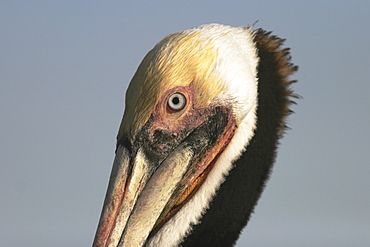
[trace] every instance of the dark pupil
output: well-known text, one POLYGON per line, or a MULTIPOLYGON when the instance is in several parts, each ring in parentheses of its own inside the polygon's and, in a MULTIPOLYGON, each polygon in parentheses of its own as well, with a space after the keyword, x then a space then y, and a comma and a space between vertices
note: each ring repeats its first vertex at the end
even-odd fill
POLYGON ((175 104, 175 105, 179 104, 180 101, 178 97, 174 97, 172 100, 173 104, 175 104))

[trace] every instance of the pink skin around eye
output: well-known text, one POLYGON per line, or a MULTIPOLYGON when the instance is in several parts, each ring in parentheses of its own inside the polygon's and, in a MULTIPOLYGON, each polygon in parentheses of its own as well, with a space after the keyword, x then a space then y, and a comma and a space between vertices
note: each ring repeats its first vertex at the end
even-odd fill
POLYGON ((178 86, 171 89, 162 94, 152 114, 154 120, 150 129, 150 136, 154 135, 156 130, 161 129, 176 135, 185 128, 194 128, 198 126, 206 119, 206 114, 201 113, 206 109, 198 109, 194 108, 194 86, 192 82, 187 86, 178 86), (168 100, 171 95, 178 92, 184 95, 186 100, 186 103, 183 109, 176 111, 172 110, 168 105, 168 100))

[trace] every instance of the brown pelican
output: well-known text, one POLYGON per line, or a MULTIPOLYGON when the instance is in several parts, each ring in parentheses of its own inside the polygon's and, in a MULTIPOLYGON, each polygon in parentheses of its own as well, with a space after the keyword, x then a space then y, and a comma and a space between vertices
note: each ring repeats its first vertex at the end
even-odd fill
POLYGON ((263 190, 275 159, 278 141, 284 132, 286 116, 290 113, 289 107, 293 94, 289 87, 292 82, 286 78, 298 68, 290 62, 289 49, 281 48, 283 40, 261 29, 254 30, 250 27, 233 27, 217 24, 209 24, 169 35, 157 44, 144 58, 131 81, 126 94, 126 107, 117 138, 116 155, 99 224, 93 246, 233 246, 247 222, 263 190))

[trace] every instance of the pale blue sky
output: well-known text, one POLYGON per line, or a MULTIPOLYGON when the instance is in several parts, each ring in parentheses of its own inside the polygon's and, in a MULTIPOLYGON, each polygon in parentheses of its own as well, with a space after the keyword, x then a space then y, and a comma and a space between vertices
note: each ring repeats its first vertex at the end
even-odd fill
POLYGON ((64 246, 90 246, 96 229, 114 155, 115 139, 124 108, 124 93, 133 74, 144 55, 165 35, 183 29, 214 22, 236 26, 249 25, 258 20, 256 25, 287 39, 286 46, 292 49, 293 62, 300 66, 300 71, 292 76, 300 82, 293 87, 303 97, 294 108, 295 113, 289 120, 290 130, 283 140, 273 174, 249 224, 237 246, 321 246, 326 247, 368 246, 370 242, 370 148, 370 84, 369 80, 370 62, 370 1, 184 1, 0 1, 0 246, 64 246))

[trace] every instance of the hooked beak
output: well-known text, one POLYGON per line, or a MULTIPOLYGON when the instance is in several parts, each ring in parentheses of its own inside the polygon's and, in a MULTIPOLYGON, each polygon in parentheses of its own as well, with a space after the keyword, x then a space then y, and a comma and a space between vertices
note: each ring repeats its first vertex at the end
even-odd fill
MULTIPOLYGON (((149 139, 137 137, 133 144, 126 140, 118 143, 114 162, 106 196, 100 220, 93 245, 94 247, 113 246, 143 246, 170 218, 174 216, 189 199, 193 196, 204 181, 219 156, 228 144, 232 137, 236 128, 235 121, 230 111, 223 107, 215 107, 201 124, 184 135, 178 135, 176 140, 171 141, 166 139, 169 146, 165 151, 156 153, 149 149, 154 146, 149 139)), ((137 135, 146 136, 148 128, 143 128, 137 135)), ((157 138, 161 138, 167 134, 162 131, 157 138)), ((148 121, 148 125, 152 124, 148 121)))

